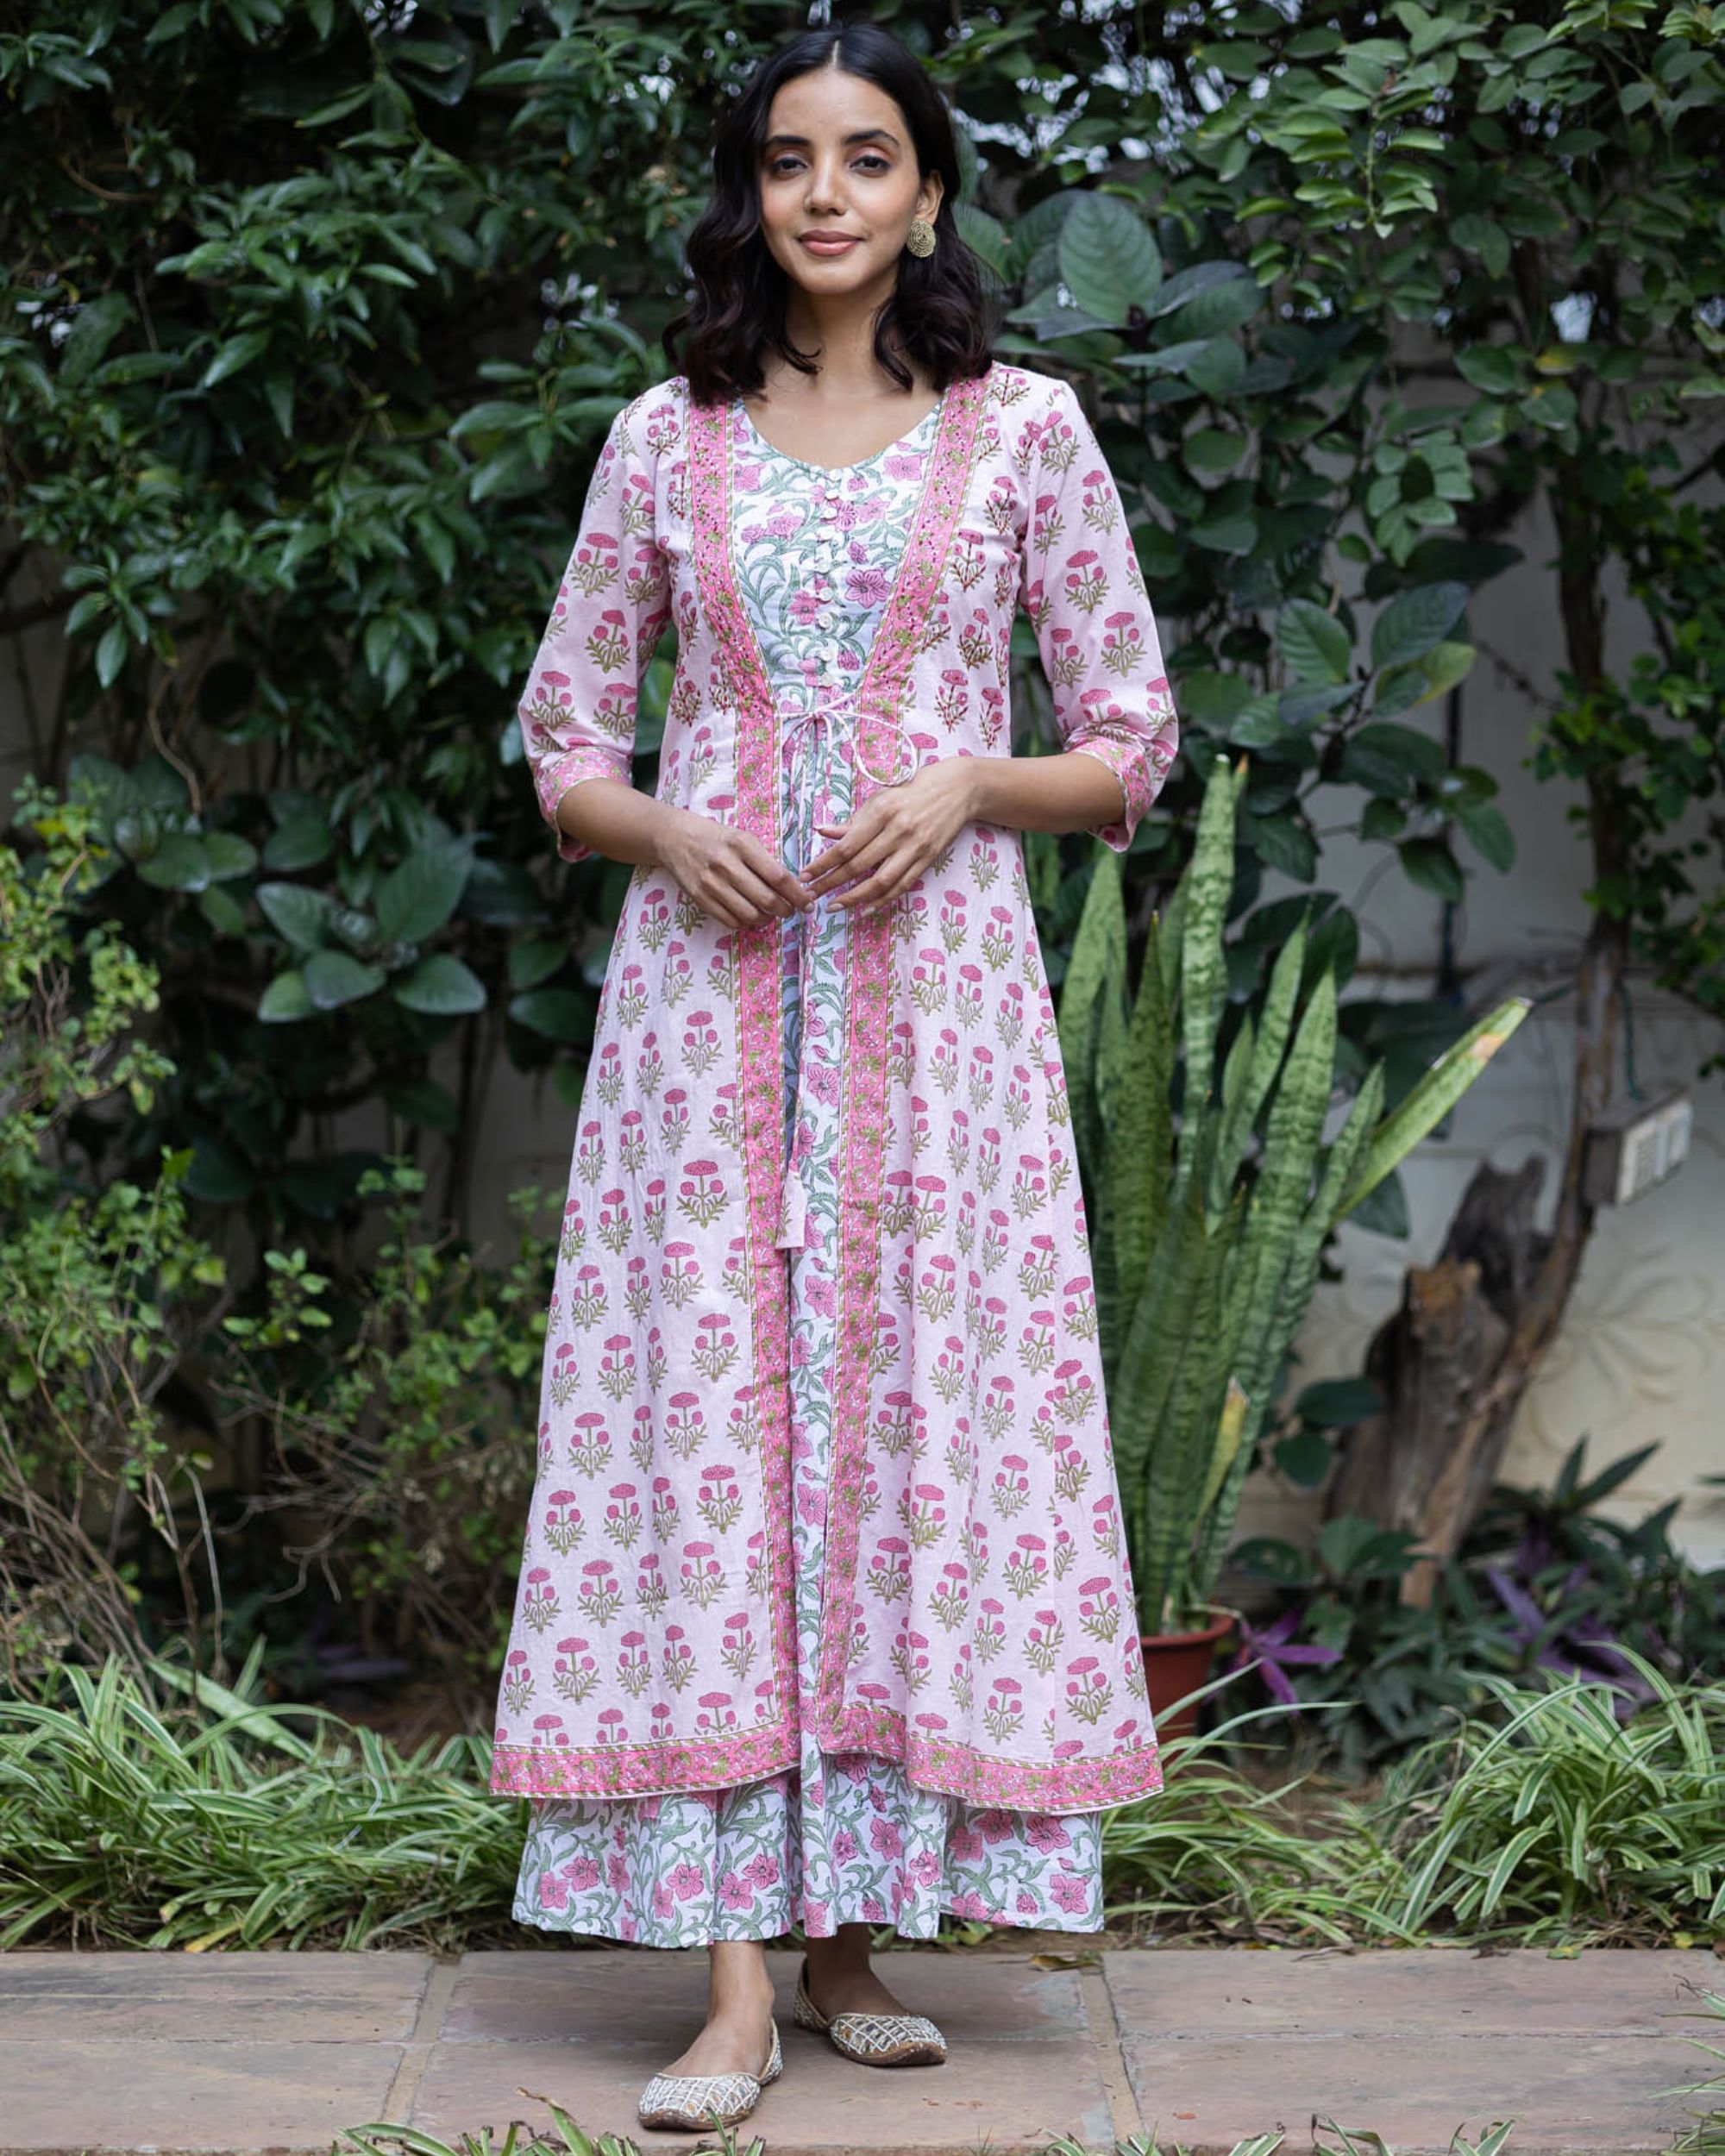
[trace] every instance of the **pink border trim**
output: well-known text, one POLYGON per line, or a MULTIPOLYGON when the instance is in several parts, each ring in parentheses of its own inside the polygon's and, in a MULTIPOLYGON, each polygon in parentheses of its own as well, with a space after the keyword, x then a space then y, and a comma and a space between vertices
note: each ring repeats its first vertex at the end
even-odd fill
POLYGON ((795 1722, 782 1720, 724 1740, 681 1739, 662 1743, 563 1749, 494 1745, 489 1784, 492 1793, 535 1796, 638 1796, 723 1787, 798 1765, 799 1745, 795 1722))
POLYGON ((1143 687, 1144 717, 1154 723, 1154 730, 1147 742, 1139 726, 1105 717, 1082 721, 1063 744, 1066 753, 1087 754, 1108 765, 1120 784, 1124 794, 1122 816, 1088 829, 1116 850, 1124 850, 1164 782, 1177 748, 1174 704, 1165 676, 1157 676, 1143 687))
MULTIPOLYGON (((867 1752, 898 1761, 916 1785, 968 1801, 1048 1813, 1097 1809, 1159 1793, 1164 1783, 1156 1746, 1088 1758, 1041 1762, 999 1758, 967 1746, 909 1733, 902 1716, 859 1703, 845 1714, 843 1742, 820 1740, 824 1750, 867 1752)), ((490 1791, 534 1797, 635 1796, 718 1788, 800 1765, 797 1739, 775 1725, 724 1744, 690 1741, 564 1751, 544 1747, 493 1746, 490 1791)))
MULTIPOLYGON (((868 1708, 869 1733, 857 1733, 844 1697, 856 1609, 855 1576, 860 1528, 860 1497, 867 1457, 871 1350, 876 1334, 881 1265, 879 1205, 884 1158, 888 984, 892 969, 891 912, 879 910, 849 922, 847 965, 850 992, 844 1051, 844 1189, 842 1195, 840 1319, 834 1385, 834 1434, 826 1527, 826 1586, 815 1719, 816 1739, 825 1750, 880 1748, 879 1722, 902 1728, 901 1720, 868 1708)), ((897 578, 875 634, 857 698, 859 736, 852 810, 879 788, 871 774, 897 768, 898 714, 919 633, 934 601, 952 530, 964 498, 988 379, 987 376, 954 384, 949 394, 897 578)))
MULTIPOLYGON (((776 1728, 789 1732, 794 1756, 799 1722, 790 1488, 788 1263, 775 1245, 782 1194, 783 1094, 779 922, 772 916, 735 935, 738 990, 737 1082, 748 1195, 750 1303, 753 1323, 753 1371, 762 1434, 761 1473, 765 1508, 776 1728)), ((776 857, 780 850, 776 791, 779 757, 775 705, 760 654, 735 581, 730 548, 732 415, 729 404, 705 406, 687 404, 692 543, 701 601, 716 641, 728 655, 737 706, 735 762, 736 821, 776 857)))
POLYGON ((950 1740, 932 1739, 908 1728, 904 1718, 894 1712, 858 1702, 847 1710, 835 1739, 819 1734, 824 1750, 876 1752, 899 1762, 917 1786, 956 1796, 970 1803, 996 1803, 1013 1808, 1051 1813, 1102 1808, 1159 1793, 1164 1785, 1159 1751, 1153 1740, 1130 1751, 1068 1759, 1038 1761, 1000 1758, 950 1740))

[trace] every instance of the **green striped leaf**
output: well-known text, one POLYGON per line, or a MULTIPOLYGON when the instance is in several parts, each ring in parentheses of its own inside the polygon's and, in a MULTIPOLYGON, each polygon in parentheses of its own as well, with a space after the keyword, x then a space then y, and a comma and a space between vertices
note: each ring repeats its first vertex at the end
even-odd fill
POLYGON ((1111 1190, 1118 1290, 1130 1309, 1153 1250, 1161 1239, 1167 1213, 1169 1163, 1172 1141, 1172 1097, 1175 1047, 1170 997, 1164 978, 1164 941, 1154 920, 1147 936, 1138 987, 1127 1028, 1125 1074, 1117 1103, 1113 1140, 1107 1155, 1108 1173, 1099 1180, 1111 1190))
POLYGON ((1234 776, 1225 759, 1214 761, 1201 805, 1193 856, 1182 881, 1185 899, 1182 959, 1181 1027, 1185 1061, 1184 1113, 1181 1138, 1178 1182, 1182 1188, 1192 1175, 1212 1086, 1218 1025, 1226 1000, 1226 975, 1223 930, 1234 875, 1233 843, 1236 787, 1234 776))
POLYGON ((1533 1006, 1530 998, 1515 997, 1498 1005, 1434 1062, 1419 1082, 1376 1131, 1357 1177, 1340 1200, 1335 1216, 1338 1220, 1353 1210, 1446 1115, 1523 1021, 1533 1006))
POLYGON ((1095 1066, 1095 1044, 1100 1008, 1106 994, 1120 995, 1125 978, 1126 930, 1118 855, 1097 841, 1095 860, 1062 988, 1057 1029, 1071 1108, 1075 1142, 1091 1161, 1102 1157, 1103 1142, 1095 1066))

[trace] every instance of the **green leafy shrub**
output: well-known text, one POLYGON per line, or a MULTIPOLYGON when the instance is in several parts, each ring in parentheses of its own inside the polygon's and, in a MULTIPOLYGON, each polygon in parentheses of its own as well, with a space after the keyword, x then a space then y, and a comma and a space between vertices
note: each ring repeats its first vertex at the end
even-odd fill
POLYGON ((160 1000, 155 972, 78 901, 106 871, 100 813, 28 783, 19 796, 40 848, 27 858, 0 846, 0 1579, 7 1588, 3 1665, 13 1681, 76 1651, 142 1656, 168 1624, 220 1657, 235 1626, 264 1624, 279 1648, 279 1614, 246 1589, 269 1567, 259 1550, 229 1559, 254 1520, 279 1520, 279 1553, 302 1577, 314 1566, 369 1645, 405 1648, 453 1682, 472 1714, 495 1665, 536 1454, 532 1434, 555 1239, 528 1225, 542 1195, 515 1193, 523 1232, 515 1258, 496 1269, 422 1224, 425 1172, 400 1159, 361 1175, 357 1197, 382 1203, 382 1233, 344 1288, 317 1269, 304 1246, 264 1250, 262 1307, 235 1312, 223 1261, 193 1232, 185 1188, 189 1156, 165 1154, 152 1182, 128 1172, 123 1144, 141 1127, 100 1112, 122 1090, 144 1113, 173 1066, 143 1035, 160 1000), (227 1430, 231 1452, 265 1463, 257 1487, 206 1498, 216 1432, 227 1430), (167 1388, 196 1413, 189 1438, 164 1417, 167 1388))
POLYGON ((1288 1712, 1267 1723, 1266 1733, 1284 1733, 1291 1753, 1356 1779, 1428 1739, 1459 1710, 1489 1715, 1494 1708, 1488 1674, 1526 1683, 1544 1670, 1595 1680, 1622 1720, 1654 1698, 1634 1657, 1643 1657, 1672 1682, 1702 1681, 1725 1666, 1725 1566, 1703 1569, 1671 1540, 1675 1501, 1631 1524, 1604 1519, 1597 1510, 1658 1449, 1647 1446, 1588 1476, 1584 1439, 1571 1449, 1549 1491, 1500 1484, 1455 1558, 1442 1569, 1427 1608, 1403 1601, 1401 1583, 1417 1561, 1414 1538, 1347 1515, 1327 1521, 1309 1551, 1276 1537, 1252 1538, 1230 1552, 1241 1575, 1276 1592, 1276 1607, 1246 1621, 1235 1668, 1247 1668, 1288 1712))
POLYGON ((533 1433, 557 1239, 530 1226, 544 1195, 526 1188, 511 1197, 523 1229, 517 1255, 503 1268, 485 1267, 451 1238, 429 1236, 420 1218, 425 1173, 399 1159, 361 1176, 359 1196, 382 1200, 384 1231, 355 1288, 342 1290, 309 1265, 304 1250, 266 1252, 269 1295, 264 1313, 224 1319, 230 1349, 214 1382, 223 1417, 255 1416, 265 1426, 274 1465, 267 1488, 250 1497, 242 1518, 284 1514, 291 1524, 284 1553, 300 1567, 314 1565, 336 1584, 367 1649, 411 1652, 414 1666, 442 1673, 470 1715, 485 1714, 502 1647, 537 1452, 533 1433))
POLYGON ((103 866, 89 812, 49 801, 27 780, 19 796, 41 846, 28 862, 0 843, 0 1665, 12 1679, 50 1664, 76 1639, 103 1651, 139 1652, 135 1565, 119 1558, 139 1524, 153 1551, 172 1562, 185 1622, 198 1622, 204 1554, 193 1488, 201 1460, 166 1438, 160 1397, 208 1320, 226 1276, 223 1261, 191 1229, 183 1185, 188 1156, 163 1150, 154 1164, 128 1160, 123 1121, 109 1112, 119 1095, 143 1112, 173 1066, 146 1037, 159 1001, 156 970, 79 903, 103 866))

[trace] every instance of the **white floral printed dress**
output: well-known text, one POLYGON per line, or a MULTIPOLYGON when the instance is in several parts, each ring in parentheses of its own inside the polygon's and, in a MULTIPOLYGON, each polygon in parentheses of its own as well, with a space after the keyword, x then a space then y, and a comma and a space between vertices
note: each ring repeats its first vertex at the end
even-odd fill
MULTIPOLYGON (((1054 1815, 977 1805, 913 1785, 895 1762, 862 1753, 824 1755, 806 1727, 800 1765, 727 1789, 622 1798, 546 1798, 535 1802, 515 1891, 514 1917, 534 1926, 668 1947, 781 1935, 795 1926, 824 1938, 848 1921, 888 1924, 908 1938, 933 1937, 943 1912, 993 1923, 1087 1932, 1101 1927, 1100 1811, 1054 1815)), ((866 462, 835 469, 808 464, 773 448, 750 423, 755 455, 737 468, 732 567, 778 700, 781 828, 794 835, 787 863, 799 873, 828 843, 813 827, 849 816, 850 767, 831 750, 850 688, 861 678, 921 492, 942 410, 938 404, 912 431, 866 462)), ((799 1683, 811 1699, 816 1686, 837 1317, 838 1106, 842 1098, 846 910, 825 899, 783 922, 782 1011, 786 1086, 786 1200, 778 1243, 787 1254, 793 1318, 791 1375, 799 1683)))

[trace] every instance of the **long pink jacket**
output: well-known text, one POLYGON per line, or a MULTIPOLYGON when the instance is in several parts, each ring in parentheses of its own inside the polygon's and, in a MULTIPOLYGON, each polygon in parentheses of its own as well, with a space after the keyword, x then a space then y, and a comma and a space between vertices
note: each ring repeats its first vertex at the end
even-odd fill
MULTIPOLYGON (((823 1748, 895 1758, 915 1783, 975 1802, 1067 1813, 1117 1803, 1160 1787, 1103 1392, 1087 1232, 1052 1007, 1016 831, 974 823, 893 906, 850 920, 842 1138, 842 1273, 817 1738, 823 1748)), ((798 1723, 791 1557, 787 1243, 796 1239, 783 1156, 779 920, 734 932, 692 903, 658 868, 631 876, 603 988, 578 1125, 544 1359, 538 1467, 497 1716, 493 1789, 543 1795, 636 1794, 725 1786, 797 1763, 798 1723)), ((855 774, 854 805, 937 757, 1010 755, 1008 662, 1013 614, 1023 605, 1038 640, 1064 749, 1101 758, 1121 782, 1122 812, 1095 835, 1122 849, 1167 774, 1177 733, 1154 623, 1115 484, 1069 385, 1000 362, 947 394, 912 534, 862 682, 830 712, 855 774)), ((597 774, 630 781, 638 678, 668 621, 679 642, 660 762, 659 798, 743 827, 777 856, 775 706, 729 562, 731 478, 750 441, 738 407, 693 405, 681 376, 637 397, 612 423, 519 714, 546 819, 568 788, 597 774)))

